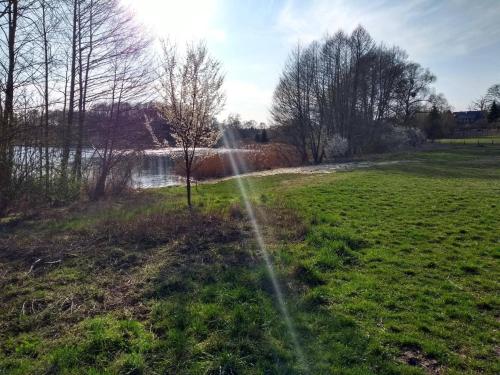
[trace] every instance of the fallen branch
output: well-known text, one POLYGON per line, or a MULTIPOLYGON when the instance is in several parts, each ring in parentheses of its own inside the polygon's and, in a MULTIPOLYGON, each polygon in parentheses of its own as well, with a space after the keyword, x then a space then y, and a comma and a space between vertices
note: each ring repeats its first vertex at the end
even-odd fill
POLYGON ((27 273, 28 276, 34 269, 37 263, 38 264, 42 259, 40 258, 36 260, 31 266, 28 272, 27 273))
POLYGON ((59 260, 53 261, 45 262, 45 264, 54 264, 61 263, 62 261, 60 258, 59 260))

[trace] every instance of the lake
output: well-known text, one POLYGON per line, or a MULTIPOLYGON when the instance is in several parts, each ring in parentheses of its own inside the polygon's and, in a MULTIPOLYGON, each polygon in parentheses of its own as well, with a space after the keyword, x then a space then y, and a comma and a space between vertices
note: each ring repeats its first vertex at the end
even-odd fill
MULTIPOLYGON (((170 149, 149 150, 145 150, 141 166, 134 171, 132 177, 132 183, 135 188, 154 188, 180 185, 184 183, 185 179, 174 173, 174 160, 182 157, 182 148, 168 148, 170 149)), ((202 156, 212 154, 241 153, 252 152, 252 150, 242 149, 237 149, 219 148, 215 149, 207 148, 197 149, 197 156, 202 156)))
MULTIPOLYGON (((155 188, 180 185, 184 184, 184 178, 174 173, 175 160, 182 159, 182 148, 157 149, 145 150, 139 166, 135 168, 132 174, 132 186, 135 188, 155 188)), ((25 147, 19 146, 15 148, 15 159, 19 163, 24 163, 26 159, 32 164, 37 163, 39 153, 37 147, 25 147)), ((212 154, 222 154, 232 152, 251 152, 250 150, 221 148, 214 149, 210 148, 199 148, 196 153, 197 157, 212 154)), ((49 150, 52 161, 50 162, 57 165, 61 155, 62 150, 52 146, 49 150)), ((90 148, 84 148, 82 154, 83 160, 88 162, 95 154, 94 150, 90 148)))

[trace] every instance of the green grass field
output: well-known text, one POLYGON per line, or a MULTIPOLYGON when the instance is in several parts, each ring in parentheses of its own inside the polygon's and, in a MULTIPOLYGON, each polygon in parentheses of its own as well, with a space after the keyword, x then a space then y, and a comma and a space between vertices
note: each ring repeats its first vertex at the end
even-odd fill
POLYGON ((196 210, 189 214, 184 206, 184 191, 180 188, 162 189, 104 203, 51 210, 20 220, 3 220, 0 235, 0 374, 449 374, 499 374, 500 248, 500 146, 445 147, 434 151, 394 156, 405 163, 326 175, 283 175, 245 180, 250 192, 306 361, 299 362, 274 295, 274 291, 252 233, 234 179, 213 185, 199 185, 195 191, 196 210))
POLYGON ((470 145, 474 144, 487 145, 493 144, 500 145, 500 136, 496 136, 483 136, 479 137, 461 138, 457 138, 439 139, 435 141, 442 144, 459 145, 470 145))

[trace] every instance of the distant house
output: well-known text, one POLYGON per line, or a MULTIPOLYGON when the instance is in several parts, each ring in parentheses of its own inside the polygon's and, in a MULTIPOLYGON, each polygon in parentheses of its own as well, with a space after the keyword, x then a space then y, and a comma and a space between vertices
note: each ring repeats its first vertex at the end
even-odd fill
POLYGON ((485 114, 481 111, 464 111, 462 112, 455 112, 453 113, 455 120, 458 125, 470 125, 485 119, 485 114))

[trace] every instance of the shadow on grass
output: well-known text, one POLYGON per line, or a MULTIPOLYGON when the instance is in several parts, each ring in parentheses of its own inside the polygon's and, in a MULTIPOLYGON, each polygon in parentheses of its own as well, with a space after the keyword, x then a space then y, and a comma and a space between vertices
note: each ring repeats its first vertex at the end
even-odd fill
MULTIPOLYGON (((0 259, 7 272, 3 274, 1 295, 3 323, 0 338, 0 373, 116 373, 235 374, 301 374, 286 327, 275 303, 272 286, 243 215, 235 215, 232 207, 229 217, 190 213, 159 212, 127 218, 106 219, 89 228, 46 238, 18 238, 14 232, 1 246, 15 248, 8 257, 0 259), (44 259, 26 275, 34 256, 44 259), (57 257, 62 262, 52 264, 44 262, 57 257)), ((363 334, 352 319, 331 312, 328 307, 332 301, 322 293, 321 283, 304 282, 302 275, 293 273, 298 264, 277 264, 277 270, 312 373, 394 373, 401 366, 392 362, 380 347, 363 334)), ((284 221, 275 234, 281 239, 314 241, 325 233, 312 233, 291 213, 275 213, 270 219, 279 217, 284 221)), ((340 246, 331 254, 346 259, 345 266, 355 264, 348 260, 362 243, 345 235, 331 235, 331 242, 340 246)))

